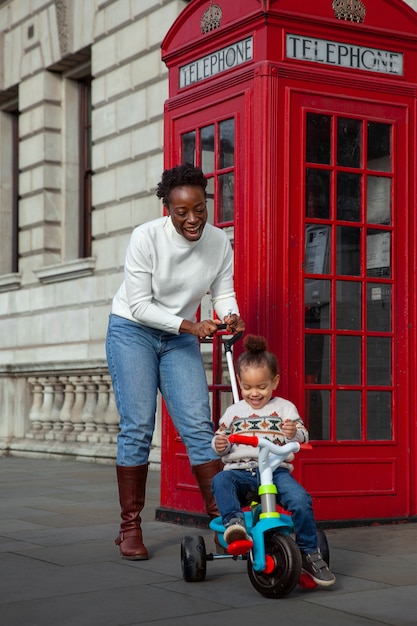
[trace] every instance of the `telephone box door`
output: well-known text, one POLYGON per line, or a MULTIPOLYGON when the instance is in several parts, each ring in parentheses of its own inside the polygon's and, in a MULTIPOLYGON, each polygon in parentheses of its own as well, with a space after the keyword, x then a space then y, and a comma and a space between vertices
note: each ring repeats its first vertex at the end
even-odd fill
MULTIPOLYGON (((234 224, 243 195, 244 147, 244 94, 216 104, 207 103, 207 107, 178 117, 172 116, 166 125, 166 141, 171 143, 167 168, 177 163, 188 162, 201 166, 208 180, 207 193, 208 221, 226 231, 236 253, 239 244, 235 236, 234 224)), ((161 506, 178 511, 204 513, 203 501, 192 474, 186 450, 170 419, 165 407, 163 407, 162 436, 162 466, 171 468, 161 479, 161 506)), ((214 429, 222 413, 233 400, 230 391, 230 381, 222 350, 221 340, 216 337, 213 341, 201 343, 202 356, 205 364, 211 402, 213 425, 214 429)), ((208 298, 203 300, 199 314, 201 318, 213 317, 208 298)), ((238 289, 238 279, 236 275, 234 288, 238 289)))
POLYGON ((304 388, 304 415, 315 450, 302 458, 302 483, 313 494, 317 519, 385 518, 409 515, 409 441, 408 398, 406 305, 407 299, 407 221, 404 211, 408 205, 407 150, 406 129, 407 109, 402 103, 386 105, 356 96, 356 100, 335 98, 294 90, 291 99, 291 132, 290 237, 301 244, 291 248, 291 268, 292 284, 290 326, 302 340, 289 349, 295 375, 291 381, 293 398, 304 388), (304 373, 302 381, 296 373, 304 373))

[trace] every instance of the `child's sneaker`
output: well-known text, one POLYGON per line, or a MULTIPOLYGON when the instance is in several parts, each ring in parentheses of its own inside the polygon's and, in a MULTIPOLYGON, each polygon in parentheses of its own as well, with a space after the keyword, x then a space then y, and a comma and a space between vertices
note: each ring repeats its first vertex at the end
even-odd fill
POLYGON ((334 584, 336 580, 334 575, 329 568, 327 564, 324 560, 319 549, 318 551, 310 554, 302 554, 302 568, 306 573, 310 575, 316 584, 320 586, 330 586, 334 584))
POLYGON ((230 544, 236 541, 245 540, 249 539, 246 530, 245 521, 241 518, 232 518, 226 527, 224 534, 224 539, 227 544, 230 544))

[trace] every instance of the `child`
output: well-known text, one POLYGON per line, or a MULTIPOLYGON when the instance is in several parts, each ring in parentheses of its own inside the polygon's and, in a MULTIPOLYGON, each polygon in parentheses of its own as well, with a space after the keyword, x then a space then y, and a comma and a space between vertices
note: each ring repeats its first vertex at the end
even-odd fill
MULTIPOLYGON (((279 365, 276 356, 267 350, 266 339, 248 334, 244 342, 245 352, 241 354, 236 363, 236 372, 243 399, 227 409, 220 421, 212 443, 214 450, 223 458, 224 470, 213 477, 212 489, 225 527, 224 538, 227 543, 247 538, 244 517, 241 505, 246 502, 247 493, 257 491, 259 482, 258 461, 258 449, 248 445, 230 444, 227 436, 234 433, 263 436, 280 445, 293 441, 308 443, 308 433, 294 405, 283 398, 272 396, 280 381, 279 365)), ((273 480, 278 492, 278 501, 282 507, 292 513, 296 540, 302 555, 302 566, 319 586, 330 586, 336 581, 335 577, 323 559, 317 543, 317 535, 311 497, 291 475, 293 454, 274 471, 273 480)))

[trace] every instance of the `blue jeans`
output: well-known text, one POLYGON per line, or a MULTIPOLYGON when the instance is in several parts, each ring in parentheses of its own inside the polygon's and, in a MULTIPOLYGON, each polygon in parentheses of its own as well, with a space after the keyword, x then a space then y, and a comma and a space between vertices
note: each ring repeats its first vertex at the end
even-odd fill
POLYGON ((174 334, 146 327, 133 321, 111 314, 109 321, 106 343, 107 359, 120 420, 117 448, 117 465, 134 466, 147 464, 154 430, 158 388, 162 394, 175 427, 187 449, 191 465, 197 465, 219 458, 210 446, 213 433, 206 376, 197 338, 187 334, 174 334))
MULTIPOLYGON (((278 491, 277 502, 286 510, 292 513, 292 518, 297 544, 301 552, 308 554, 316 551, 318 544, 315 520, 312 505, 312 498, 299 483, 295 480, 287 469, 278 467, 273 474, 273 481, 278 491)), ((248 492, 257 492, 259 484, 259 471, 255 470, 253 474, 248 470, 224 470, 214 476, 212 486, 213 491, 218 508, 222 516, 224 526, 234 517, 243 517, 242 506, 246 504, 248 492)))

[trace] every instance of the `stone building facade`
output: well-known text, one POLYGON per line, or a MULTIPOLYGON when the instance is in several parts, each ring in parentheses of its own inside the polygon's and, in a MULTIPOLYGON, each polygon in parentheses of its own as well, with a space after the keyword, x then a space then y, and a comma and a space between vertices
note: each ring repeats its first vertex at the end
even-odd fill
MULTIPOLYGON (((162 206, 153 192, 163 168, 163 107, 167 94, 167 71, 160 54, 160 42, 186 3, 181 0, 11 0, 0 3, 0 361, 0 455, 62 455, 105 462, 114 460, 118 420, 105 359, 104 343, 111 299, 122 279, 125 250, 133 227, 161 215, 162 206)), ((159 463, 159 432, 157 428, 151 461, 159 463)))
MULTIPOLYGON (((114 462, 118 420, 105 358, 104 343, 111 300, 122 279, 124 256, 130 233, 136 225, 162 215, 162 206, 153 192, 163 168, 163 109, 168 94, 167 71, 161 60, 160 45, 166 33, 187 2, 181 0, 0 0, 0 455, 63 456, 101 462, 114 462)), ((159 465, 160 433, 157 426, 150 462, 159 465)), ((417 11, 417 0, 406 1, 417 11)))

